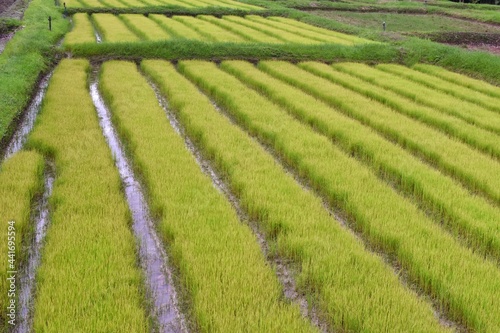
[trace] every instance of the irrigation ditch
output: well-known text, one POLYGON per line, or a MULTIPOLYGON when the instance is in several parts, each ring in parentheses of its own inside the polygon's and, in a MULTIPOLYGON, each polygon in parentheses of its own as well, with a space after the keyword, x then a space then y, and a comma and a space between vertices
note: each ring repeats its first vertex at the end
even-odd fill
POLYGON ((114 157, 115 163, 122 181, 127 202, 131 212, 133 223, 132 227, 138 243, 140 264, 145 276, 147 292, 151 302, 151 311, 158 327, 158 331, 164 333, 186 333, 187 329, 184 317, 180 310, 177 293, 175 288, 167 254, 161 241, 157 234, 142 186, 135 174, 127 156, 123 144, 119 138, 111 120, 111 115, 98 89, 98 78, 99 66, 94 65, 92 70, 90 84, 90 93, 99 118, 99 122, 109 147, 114 157))
POLYGON ((209 99, 217 112, 218 112, 243 131, 257 144, 269 154, 273 157, 277 164, 281 166, 304 190, 313 194, 321 199, 324 207, 327 211, 341 227, 352 235, 370 252, 378 256, 392 271, 402 285, 414 292, 417 296, 430 304, 436 318, 443 327, 452 329, 455 333, 469 333, 470 331, 462 324, 452 319, 446 309, 443 309, 438 300, 418 285, 398 260, 395 255, 387 253, 364 237, 362 231, 357 227, 352 219, 342 208, 336 205, 324 195, 305 176, 301 176, 287 161, 274 151, 273 147, 260 140, 257 136, 246 130, 231 114, 221 107, 209 96, 203 90, 198 90, 209 99))

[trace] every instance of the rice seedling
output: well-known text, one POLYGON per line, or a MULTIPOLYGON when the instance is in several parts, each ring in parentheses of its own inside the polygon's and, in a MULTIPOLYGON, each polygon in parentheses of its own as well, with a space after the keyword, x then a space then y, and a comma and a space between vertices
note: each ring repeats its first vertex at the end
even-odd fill
POLYGON ((278 21, 275 21, 255 15, 247 15, 246 19, 254 21, 262 24, 268 26, 300 36, 321 42, 326 43, 336 43, 346 45, 353 45, 353 42, 343 39, 336 37, 325 35, 312 31, 300 28, 293 25, 289 25, 278 21))
POLYGON ((206 21, 196 18, 185 16, 173 16, 172 18, 182 23, 196 31, 203 36, 209 40, 219 42, 248 42, 248 40, 242 37, 224 29, 216 25, 206 21))
MULTIPOLYGON (((198 88, 177 72, 173 65, 164 61, 144 60, 141 65, 148 75, 157 83, 189 135, 215 165, 239 200, 241 206, 265 234, 270 246, 276 254, 294 263, 297 267, 296 277, 301 290, 318 308, 321 318, 334 330, 351 330, 361 332, 383 332, 389 330, 438 332, 447 331, 439 327, 428 304, 400 284, 396 275, 381 259, 366 249, 362 243, 336 221, 323 206, 321 199, 302 187, 258 143, 214 109, 209 99, 199 92, 198 88)), ((195 64, 181 62, 180 67, 183 71, 195 64)))
POLYGON ((393 91, 399 94, 409 98, 418 103, 455 116, 481 128, 489 130, 500 135, 500 117, 494 112, 485 109, 477 105, 454 97, 403 78, 392 75, 376 68, 361 64, 343 64, 337 68, 363 79, 371 84, 380 86, 393 91), (461 107, 456 107, 458 103, 461 107))
POLYGON ((214 16, 200 15, 199 18, 215 24, 246 39, 246 40, 263 43, 283 43, 283 41, 256 30, 243 25, 232 22, 222 19, 215 18, 214 16))
POLYGON ((62 60, 52 77, 37 124, 29 137, 28 146, 55 159, 56 178, 50 202, 51 210, 51 224, 48 231, 37 278, 33 332, 95 332, 99 331, 114 332, 149 332, 149 321, 146 313, 143 292, 142 274, 137 266, 136 245, 129 225, 130 215, 121 191, 121 182, 109 149, 103 137, 94 108, 87 89, 87 74, 90 64, 85 60, 62 60))
POLYGON ((292 19, 284 17, 271 16, 267 19, 271 20, 284 23, 288 25, 294 26, 305 30, 309 30, 320 34, 338 38, 353 42, 354 43, 368 43, 373 41, 355 36, 346 34, 331 30, 322 28, 309 24, 292 19))
POLYGON ((73 30, 68 33, 65 38, 64 43, 66 47, 73 44, 82 43, 95 43, 96 39, 94 33, 94 29, 90 20, 87 14, 83 13, 77 13, 72 16, 73 24, 73 30))
POLYGON ((406 78, 438 91, 441 91, 453 96, 461 100, 465 100, 493 111, 500 112, 500 98, 492 97, 483 93, 458 85, 437 77, 430 75, 403 66, 388 64, 377 65, 377 69, 379 69, 406 78))
POLYGON ((19 281, 18 274, 9 274, 8 271, 20 272, 24 259, 25 247, 30 239, 32 227, 30 218, 32 205, 37 195, 42 191, 43 183, 44 160, 41 155, 31 151, 29 152, 23 151, 15 154, 0 165, 0 227, 2 234, 0 241, 0 261, 2 266, 0 270, 0 306, 1 310, 0 315, 0 332, 8 332, 13 327, 12 323, 17 323, 17 321, 9 322, 16 317, 17 291, 19 281))
POLYGON ((100 86, 110 108, 118 128, 130 150, 134 162, 143 178, 151 199, 151 206, 159 221, 158 228, 180 273, 179 279, 189 300, 189 310, 198 332, 318 332, 301 316, 298 308, 281 300, 281 288, 273 271, 266 263, 255 237, 247 226, 239 222, 236 213, 222 194, 215 189, 209 177, 203 174, 194 158, 186 148, 183 140, 171 126, 154 93, 133 63, 112 61, 105 63, 102 68, 100 86))
POLYGON ((79 0, 82 4, 84 7, 91 8, 100 8, 107 7, 107 5, 103 2, 100 0, 79 0))
POLYGON ((373 85, 358 78, 338 70, 338 66, 334 64, 330 67, 309 64, 306 69, 312 73, 319 76, 378 101, 399 112, 426 124, 436 128, 449 135, 458 139, 474 148, 482 151, 497 158, 500 158, 500 148, 498 145, 498 136, 491 132, 477 127, 451 115, 439 112, 431 108, 419 104, 407 98, 389 90, 373 85))
POLYGON ((173 37, 167 32, 159 25, 154 21, 142 15, 130 14, 121 14, 119 16, 134 33, 139 36, 144 40, 165 40, 170 39, 173 37))
POLYGON ((157 15, 153 14, 148 16, 166 30, 170 34, 176 38, 192 39, 197 40, 201 40, 206 39, 193 29, 189 27, 181 22, 174 20, 163 15, 157 15))
MULTIPOLYGON (((500 173, 498 162, 442 133, 428 127, 412 119, 406 117, 386 106, 344 87, 312 74, 304 70, 285 62, 266 62, 259 63, 259 67, 272 75, 304 90, 374 129, 385 137, 399 144, 419 157, 423 158, 443 171, 452 175, 459 180, 471 190, 482 194, 498 204, 500 200, 500 178, 495 176, 500 173)), ((335 67, 342 68, 349 64, 340 64, 335 67)))
MULTIPOLYGON (((466 239, 474 251, 478 249, 483 254, 492 255, 500 263, 500 227, 497 222, 500 218, 500 210, 490 205, 482 198, 470 195, 468 191, 448 177, 443 176, 440 172, 431 168, 400 147, 383 139, 373 130, 346 116, 306 93, 260 71, 250 63, 239 61, 226 61, 220 64, 222 69, 236 76, 242 81, 262 93, 269 99, 283 107, 296 118, 310 125, 322 134, 330 138, 347 153, 357 157, 371 167, 380 177, 398 185, 402 191, 411 195, 415 201, 434 213, 436 221, 444 220, 448 228, 460 239, 466 239)), ((301 68, 327 72, 331 68, 323 63, 300 63, 301 68)))
POLYGON ((309 180, 316 190, 326 197, 328 201, 351 217, 356 227, 371 244, 394 257, 415 283, 437 300, 440 309, 445 309, 450 317, 474 330, 494 332, 500 328, 500 319, 497 314, 500 303, 500 272, 495 264, 482 258, 463 246, 450 235, 446 233, 408 200, 398 195, 367 168, 332 145, 328 138, 313 132, 310 128, 294 119, 283 110, 243 84, 235 78, 219 69, 212 63, 198 61, 180 62, 181 71, 194 81, 234 118, 245 129, 274 150, 298 173, 309 180))
POLYGON ((117 16, 110 14, 93 14, 91 17, 103 37, 103 42, 131 42, 140 41, 136 34, 129 30, 126 26, 117 16))
POLYGON ((469 88, 483 93, 493 97, 500 98, 500 87, 495 86, 483 81, 476 79, 460 74, 449 71, 441 67, 423 64, 415 64, 412 68, 419 71, 429 74, 445 80, 449 82, 469 88))
POLYGON ((268 26, 259 22, 255 22, 251 20, 245 18, 233 16, 226 16, 225 19, 229 21, 237 23, 262 32, 263 33, 281 40, 292 43, 313 44, 319 43, 319 41, 307 38, 281 30, 268 26))

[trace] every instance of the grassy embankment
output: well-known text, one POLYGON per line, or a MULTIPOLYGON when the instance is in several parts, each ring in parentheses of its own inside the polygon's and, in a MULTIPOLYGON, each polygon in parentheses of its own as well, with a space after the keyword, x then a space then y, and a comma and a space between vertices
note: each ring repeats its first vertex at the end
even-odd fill
POLYGON ((68 22, 62 18, 60 13, 54 5, 54 0, 33 0, 26 11, 22 23, 26 27, 19 31, 7 45, 0 57, 0 146, 4 144, 13 131, 15 119, 19 116, 28 102, 37 80, 42 72, 46 71, 54 59, 53 45, 62 37, 69 27, 68 22), (48 31, 48 16, 52 16, 52 31, 48 31))
POLYGON ((122 193, 122 185, 111 154, 102 134, 94 108, 87 89, 87 74, 90 64, 85 60, 63 60, 56 69, 49 86, 39 118, 27 144, 55 161, 56 177, 50 202, 51 212, 51 223, 47 234, 40 267, 37 273, 37 283, 34 312, 34 332, 74 332, 78 331, 93 332, 103 331, 112 332, 149 332, 149 324, 141 272, 137 265, 136 243, 130 227, 130 213, 122 193))
MULTIPOLYGON (((12 319, 7 317, 9 301, 8 292, 10 288, 10 284, 7 278, 7 271, 19 271, 25 257, 25 246, 29 243, 31 232, 33 228, 31 224, 31 209, 34 200, 40 193, 43 189, 43 180, 44 162, 42 157, 38 154, 34 152, 20 152, 3 162, 0 166, 0 228, 2 235, 0 242, 0 260, 1 264, 0 275, 0 307, 2 310, 0 313, 0 332, 8 332, 11 326, 6 321, 12 319), (8 259, 9 246, 12 246, 15 254, 13 268, 8 267, 8 259), (13 227, 15 234, 8 234, 9 230, 9 226, 13 227), (8 240, 13 241, 15 244, 9 244, 8 240), (8 222, 15 222, 13 226, 8 222)), ((19 275, 16 274, 16 281, 19 282, 19 275)), ((18 303, 16 299, 16 304, 15 311, 18 303)), ((18 283, 15 287, 19 288, 18 283)))
POLYGON ((401 285, 393 271, 378 257, 364 248, 361 242, 334 220, 324 208, 321 200, 309 191, 305 190, 256 142, 244 132, 215 110, 209 99, 202 95, 194 85, 176 71, 172 64, 162 61, 143 61, 142 67, 157 83, 189 135, 203 151, 204 155, 212 161, 239 200, 241 206, 264 233, 274 254, 291 261, 297 269, 296 277, 299 288, 319 309, 320 317, 333 329, 378 332, 383 332, 391 329, 410 332, 423 331, 429 332, 442 331, 427 304, 401 285))
MULTIPOLYGON (((260 71, 250 63, 242 62, 222 62, 221 68, 237 77, 243 82, 262 93, 269 99, 285 108, 296 118, 312 126, 315 130, 328 137, 348 154, 355 156, 371 167, 374 172, 392 184, 397 184, 402 191, 412 196, 414 200, 434 214, 437 221, 445 221, 447 226, 460 239, 465 239, 472 248, 493 256, 500 262, 500 229, 496 221, 500 220, 500 210, 490 205, 484 200, 476 196, 471 196, 469 192, 449 178, 425 164, 400 147, 385 140, 374 131, 302 91, 272 77, 260 71)), ((304 63, 299 66, 308 69, 328 73, 329 66, 318 63, 304 63)))
POLYGON ((215 189, 209 177, 203 174, 194 158, 186 148, 182 138, 172 128, 152 89, 137 70, 135 64, 124 62, 108 62, 103 65, 100 86, 109 105, 118 128, 149 193, 153 213, 159 221, 158 229, 167 246, 173 262, 179 273, 179 280, 184 291, 183 295, 189 301, 186 305, 193 321, 191 329, 202 332, 318 332, 301 316, 297 306, 286 303, 282 298, 281 287, 273 271, 267 264, 255 237, 247 226, 240 223, 235 211, 221 193, 215 189))
POLYGON ((434 223, 412 203, 398 195, 367 168, 332 145, 329 139, 314 132, 307 126, 294 119, 284 111, 244 85, 235 78, 217 68, 212 62, 180 62, 181 71, 193 80, 230 114, 243 127, 273 149, 298 173, 309 180, 314 187, 333 205, 340 209, 351 218, 355 226, 373 246, 394 257, 413 281, 435 299, 451 318, 475 330, 494 331, 500 329, 500 320, 496 313, 500 305, 500 272, 495 264, 484 260, 465 247, 434 223))

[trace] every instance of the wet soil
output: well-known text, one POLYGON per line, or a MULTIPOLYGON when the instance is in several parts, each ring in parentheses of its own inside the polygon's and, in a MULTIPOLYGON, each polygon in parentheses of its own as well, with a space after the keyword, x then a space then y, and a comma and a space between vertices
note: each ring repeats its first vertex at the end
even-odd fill
POLYGON ((0 18, 9 18, 22 19, 25 11, 29 3, 29 0, 2 0, 0 3, 0 18))
POLYGON ((3 53, 4 50, 6 45, 13 37, 15 33, 14 31, 6 34, 0 35, 0 54, 3 53))
POLYGON ((151 312, 158 325, 158 331, 164 333, 182 333, 187 332, 185 321, 179 310, 177 294, 172 281, 172 273, 168 266, 168 258, 163 245, 156 231, 142 186, 138 180, 128 159, 122 144, 115 130, 111 120, 111 114, 107 108, 98 90, 98 67, 93 70, 90 88, 90 93, 97 111, 101 128, 112 153, 124 187, 125 194, 132 216, 134 233, 138 241, 140 265, 144 272, 146 277, 147 294, 151 301, 151 312))

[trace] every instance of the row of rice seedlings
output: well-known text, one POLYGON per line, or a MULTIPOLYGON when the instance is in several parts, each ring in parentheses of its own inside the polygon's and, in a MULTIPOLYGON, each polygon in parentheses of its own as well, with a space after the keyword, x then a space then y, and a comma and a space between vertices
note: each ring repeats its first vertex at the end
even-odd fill
POLYGON ((78 0, 66 0, 62 2, 64 2, 68 8, 78 8, 83 7, 82 3, 78 0))
POLYGON ((43 107, 36 125, 29 138, 28 145, 55 159, 56 177, 51 199, 51 225, 48 231, 37 278, 37 287, 34 311, 34 332, 149 332, 149 322, 144 305, 142 275, 137 263, 135 240, 130 229, 130 214, 121 191, 121 182, 108 147, 103 137, 94 108, 87 89, 87 74, 90 64, 85 60, 62 60, 54 72, 46 94, 43 107))
POLYGON ((325 35, 342 39, 349 41, 353 43, 363 43, 374 42, 369 40, 355 36, 342 33, 322 28, 318 27, 305 23, 293 19, 282 17, 270 17, 268 19, 284 23, 288 25, 295 26, 303 29, 313 31, 325 35))
MULTIPOLYGON (((500 330, 500 318, 497 313, 500 306, 500 271, 496 265, 476 255, 427 218, 425 214, 409 201, 401 197, 358 161, 339 150, 328 139, 296 120, 279 107, 249 88, 232 76, 217 68, 215 64, 204 62, 180 62, 180 69, 214 98, 243 127, 275 150, 296 172, 308 178, 312 185, 333 204, 339 207, 351 217, 356 226, 373 245, 394 256, 413 281, 438 300, 440 309, 446 309, 449 316, 476 331, 493 332, 500 330)), ((387 319, 379 317, 382 321, 387 319)))
POLYGON ((77 13, 72 16, 73 25, 73 29, 67 34, 64 40, 64 45, 66 46, 74 44, 83 43, 95 43, 96 40, 93 26, 90 20, 88 15, 85 13, 77 13))
POLYGON ((100 0, 106 7, 111 8, 125 8, 130 7, 128 3, 123 0, 100 0))
POLYGON ((152 14, 148 16, 168 32, 168 33, 176 38, 192 39, 197 40, 204 40, 205 38, 193 29, 192 29, 181 22, 174 20, 163 15, 156 14, 152 14))
POLYGON ((105 63, 102 68, 100 85, 120 132, 124 135, 133 159, 144 179, 154 209, 159 219, 159 229, 179 270, 181 282, 190 301, 190 311, 196 324, 196 329, 202 332, 317 332, 301 315, 298 308, 281 300, 281 287, 272 269, 268 266, 255 238, 249 227, 239 222, 237 215, 223 195, 213 186, 210 178, 202 173, 196 161, 186 148, 183 140, 171 126, 152 89, 133 63, 113 61, 105 63))
POLYGON ((228 0, 218 0, 218 2, 226 4, 229 4, 234 5, 240 8, 240 9, 255 10, 262 10, 263 8, 258 6, 249 4, 247 3, 243 3, 238 1, 228 0))
POLYGON ((436 90, 445 92, 459 99, 465 100, 479 105, 487 109, 498 112, 500 111, 500 98, 492 97, 483 93, 458 85, 431 75, 426 74, 409 68, 404 66, 383 64, 377 66, 378 69, 400 76, 404 77, 413 81, 429 87, 436 90))
POLYGON ((241 9, 241 7, 236 3, 237 4, 231 3, 224 3, 220 1, 208 0, 196 0, 199 2, 206 4, 206 6, 217 7, 223 7, 235 9, 241 9))
POLYGON ((183 7, 188 8, 192 8, 199 7, 188 2, 188 0, 159 0, 161 1, 166 5, 183 7))
MULTIPOLYGON (((368 251, 359 240, 336 221, 323 206, 321 199, 299 185, 290 174, 283 169, 268 152, 242 130, 216 111, 210 100, 199 92, 198 88, 177 72, 173 65, 164 61, 150 60, 142 62, 141 66, 156 82, 189 134, 222 174, 239 200, 242 208, 257 223, 276 253, 297 265, 297 281, 301 290, 318 306, 322 319, 333 329, 363 332, 384 332, 389 331, 412 332, 434 332, 447 331, 440 327, 433 315, 429 304, 416 297, 415 293, 400 284, 396 274, 380 258, 368 251)), ((181 70, 197 72, 198 62, 181 62, 181 70)), ((211 74, 215 71, 202 64, 200 70, 208 69, 211 74)))
POLYGON ((318 44, 319 41, 304 37, 268 26, 264 24, 250 20, 245 18, 234 16, 225 16, 224 19, 233 22, 252 28, 261 32, 268 35, 284 41, 284 42, 306 44, 318 44))
POLYGON ((342 111, 352 117, 373 128, 387 138, 410 150, 419 157, 423 157, 430 163, 458 179, 472 191, 485 195, 498 204, 500 200, 500 178, 496 176, 500 173, 500 166, 498 162, 460 142, 399 113, 386 106, 342 86, 310 73, 305 70, 286 62, 262 62, 258 65, 270 74, 298 87, 342 111))
POLYGON ((29 240, 32 228, 30 224, 31 207, 36 195, 41 192, 43 185, 44 160, 42 156, 34 152, 18 152, 0 165, 0 228, 2 236, 0 240, 0 291, 0 332, 7 332, 12 325, 9 321, 16 317, 16 312, 18 300, 16 291, 19 286, 15 284, 19 282, 18 274, 14 274, 14 280, 8 271, 20 271, 20 266, 25 258, 23 248, 29 240))
POLYGON ((310 38, 310 39, 325 43, 332 43, 346 45, 353 45, 354 43, 350 41, 336 37, 325 35, 312 31, 300 28, 293 25, 289 25, 285 23, 254 15, 250 15, 246 16, 246 20, 251 20, 255 22, 261 23, 267 26, 273 27, 277 29, 301 36, 305 38, 310 38))
POLYGON ((143 40, 167 40, 173 37, 167 32, 159 25, 154 21, 148 18, 143 15, 127 14, 122 14, 118 16, 124 21, 131 31, 132 31, 143 40))
POLYGON ((110 14, 98 13, 100 14, 93 14, 91 17, 95 25, 100 32, 104 42, 132 42, 139 41, 138 36, 128 29, 124 22, 121 21, 116 15, 110 14))
MULTIPOLYGON (((400 147, 384 139, 371 129, 333 109, 329 106, 304 92, 264 73, 249 62, 222 62, 221 68, 237 77, 262 93, 269 99, 285 108, 296 118, 314 127, 317 131, 330 138, 348 153, 357 156, 383 177, 395 182, 406 192, 410 194, 427 209, 432 210, 439 220, 444 220, 448 227, 460 238, 464 238, 473 248, 478 249, 483 253, 493 254, 500 263, 500 225, 496 222, 500 221, 500 210, 479 197, 471 196, 469 192, 452 180, 422 162, 400 147)), ((317 63, 306 63, 302 65, 320 70, 328 65, 317 63)))
POLYGON ((79 0, 83 7, 92 8, 99 8, 106 7, 108 6, 101 1, 99 0, 79 0))
POLYGON ((418 103, 431 107, 442 112, 447 113, 464 120, 479 127, 489 130, 500 135, 500 118, 497 113, 483 108, 475 104, 461 100, 442 92, 437 91, 420 84, 407 79, 390 74, 376 68, 363 64, 343 64, 335 67, 341 70, 361 78, 366 81, 390 90, 407 97, 418 103))
POLYGON ((380 102, 401 113, 438 129, 451 136, 455 137, 461 141, 496 158, 500 158, 500 147, 498 144, 498 136, 490 131, 482 129, 453 116, 448 114, 439 112, 429 107, 419 104, 408 98, 400 95, 394 92, 371 84, 359 78, 338 70, 336 64, 331 67, 323 66, 314 66, 310 65, 302 67, 315 74, 371 98, 380 102))
POLYGON ((252 28, 233 22, 222 19, 217 18, 213 16, 204 15, 200 15, 199 18, 208 21, 217 25, 228 31, 230 31, 250 41, 258 42, 263 43, 283 43, 283 41, 268 35, 252 28))
POLYGON ((197 18, 186 16, 173 16, 172 18, 182 23, 196 31, 207 39, 211 41, 222 42, 248 42, 248 40, 236 34, 226 30, 216 25, 206 21, 197 18))
POLYGON ((495 86, 488 83, 484 81, 476 79, 460 74, 449 71, 441 67, 423 64, 417 64, 413 66, 413 69, 432 75, 452 83, 463 86, 476 91, 481 92, 485 94, 493 97, 500 98, 500 87, 495 86))

